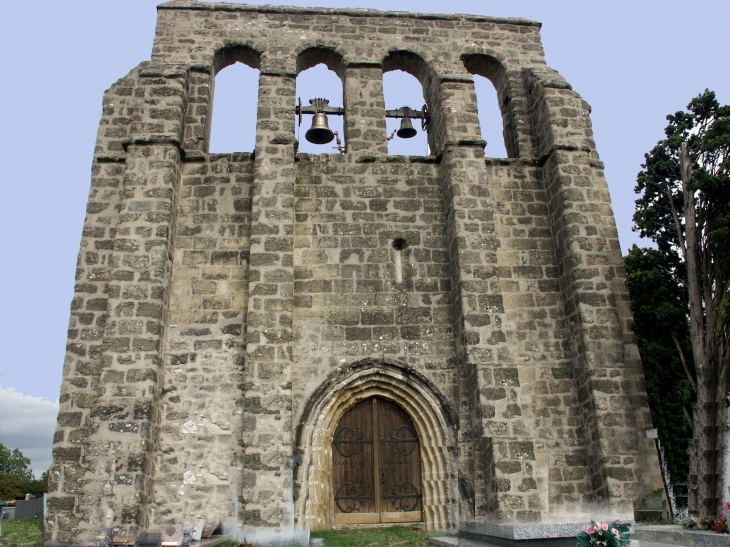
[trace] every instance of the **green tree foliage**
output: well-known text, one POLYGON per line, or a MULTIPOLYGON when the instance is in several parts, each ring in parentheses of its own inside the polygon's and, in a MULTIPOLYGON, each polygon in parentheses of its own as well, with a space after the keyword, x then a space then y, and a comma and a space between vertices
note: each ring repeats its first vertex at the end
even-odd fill
MULTIPOLYGON (((668 269, 685 292, 687 314, 691 337, 691 352, 694 369, 683 366, 697 396, 692 411, 693 438, 690 452, 689 511, 704 516, 718 514, 723 497, 722 486, 725 399, 730 375, 730 330, 728 297, 730 289, 730 106, 720 106, 713 92, 707 90, 690 102, 686 110, 668 116, 669 124, 665 130, 666 136, 645 156, 646 162, 637 178, 636 192, 641 194, 634 217, 636 228, 642 235, 655 241, 668 269)), ((674 339, 675 348, 685 364, 689 361, 680 340, 674 339)))
POLYGON ((10 500, 23 499, 26 493, 27 480, 15 474, 0 473, 0 499, 5 500, 10 500))
POLYGON ((23 456, 19 449, 10 450, 0 443, 0 499, 5 500, 23 499, 28 493, 38 497, 47 492, 47 472, 43 474, 40 480, 36 480, 31 469, 29 467, 31 460, 23 456))
POLYGON ((0 473, 17 475, 24 479, 31 480, 34 478, 32 471, 29 467, 31 460, 23 456, 19 449, 16 448, 12 451, 0 443, 0 473))
POLYGON ((634 321, 634 330, 637 336, 639 349, 643 362, 650 408, 654 425, 657 429, 666 460, 669 481, 679 510, 687 506, 687 479, 689 471, 689 446, 692 436, 691 419, 687 410, 694 400, 694 391, 689 378, 694 376, 694 366, 691 360, 691 341, 687 317, 686 292, 674 272, 678 265, 672 263, 667 255, 652 249, 642 249, 634 245, 624 259, 634 321), (681 358, 686 355, 691 361, 683 363, 681 358), (677 349, 676 344, 680 344, 682 354, 677 349))
POLYGON ((48 483, 47 479, 40 478, 42 479, 27 481, 25 487, 26 493, 31 494, 36 497, 41 497, 43 494, 48 492, 48 483))

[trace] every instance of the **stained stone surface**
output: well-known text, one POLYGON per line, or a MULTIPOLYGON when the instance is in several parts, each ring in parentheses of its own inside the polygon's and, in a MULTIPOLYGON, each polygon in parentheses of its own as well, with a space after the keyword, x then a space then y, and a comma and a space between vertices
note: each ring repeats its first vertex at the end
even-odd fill
POLYGON ((719 534, 711 530, 686 530, 680 525, 645 525, 641 526, 635 526, 633 536, 640 541, 642 545, 648 542, 652 542, 673 545, 679 545, 695 547, 718 547, 730 545, 730 537, 725 534, 719 534))
POLYGON ((643 432, 652 427, 630 313, 621 254, 607 186, 591 130, 590 107, 544 60, 538 23, 521 19, 175 1, 160 6, 152 55, 106 90, 97 140, 71 310, 45 531, 47 542, 71 543, 82 532, 114 524, 150 531, 180 521, 220 522, 250 539, 287 540, 297 528, 326 528, 332 525, 327 430, 350 405, 369 394, 389 398, 411 411, 421 439, 425 522, 428 529, 454 531, 474 520, 533 522, 574 518, 588 507, 602 507, 609 514, 632 514, 632 505, 662 485, 654 445, 643 432), (323 62, 344 80, 346 154, 298 154, 294 112, 297 73, 323 62), (215 73, 236 61, 260 69, 255 150, 226 155, 208 154, 215 73), (381 73, 402 68, 421 80, 431 116, 428 138, 432 156, 388 156, 381 73), (485 159, 472 74, 488 77, 497 89, 509 159, 485 159), (395 239, 406 240, 405 250, 393 249, 395 239))

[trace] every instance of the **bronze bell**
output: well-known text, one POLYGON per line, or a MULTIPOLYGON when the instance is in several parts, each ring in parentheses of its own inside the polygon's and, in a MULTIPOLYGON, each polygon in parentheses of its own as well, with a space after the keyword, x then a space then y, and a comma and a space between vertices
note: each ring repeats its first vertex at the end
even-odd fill
POLYGON ((400 128, 397 132, 397 136, 404 139, 411 138, 417 135, 417 132, 415 128, 413 128, 410 118, 406 116, 402 119, 400 128))
POLYGON ((311 128, 306 132, 305 136, 306 140, 314 144, 326 144, 331 142, 334 138, 334 134, 330 128, 329 128, 326 114, 322 112, 318 112, 314 114, 311 128))

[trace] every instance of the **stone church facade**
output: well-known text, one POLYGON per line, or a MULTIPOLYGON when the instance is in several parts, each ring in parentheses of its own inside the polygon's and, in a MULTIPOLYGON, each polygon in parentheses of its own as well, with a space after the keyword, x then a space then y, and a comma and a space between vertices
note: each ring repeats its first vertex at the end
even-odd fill
POLYGON ((633 335, 621 254, 606 181, 592 135, 589 106, 544 60, 538 23, 520 19, 205 3, 177 0, 160 6, 151 60, 140 64, 105 92, 73 298, 48 503, 46 542, 66 543, 98 526, 129 526, 146 531, 175 522, 203 519, 258 534, 330 527, 338 523, 332 458, 337 426, 356 404, 375 399, 401 408, 418 445, 420 518, 430 530, 452 530, 474 520, 528 521, 575 520, 577 514, 631 515, 631 505, 662 486, 655 448, 644 432, 651 428, 642 367, 633 335), (298 72, 323 62, 343 80, 346 153, 298 154, 295 136, 295 83, 298 72), (236 61, 260 69, 255 151, 223 155, 208 152, 215 74, 236 61), (388 156, 382 73, 400 69, 421 81, 430 114, 428 130, 429 156, 388 156), (485 159, 472 74, 488 77, 497 89, 508 159, 485 159))

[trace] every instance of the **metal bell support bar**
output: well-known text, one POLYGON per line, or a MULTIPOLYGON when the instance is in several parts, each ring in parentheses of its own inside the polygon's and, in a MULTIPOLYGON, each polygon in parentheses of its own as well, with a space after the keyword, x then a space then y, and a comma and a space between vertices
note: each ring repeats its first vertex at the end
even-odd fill
MULTIPOLYGON (((340 141, 338 132, 333 132, 329 129, 326 114, 344 115, 345 111, 343 107, 331 107, 328 100, 323 98, 309 99, 310 106, 304 108, 300 97, 294 111, 298 117, 299 126, 301 125, 303 114, 310 114, 314 116, 312 126, 305 135, 306 140, 315 144, 326 144, 337 138, 337 148, 341 153, 345 150, 340 141)), ((411 124, 411 119, 421 119, 421 130, 428 130, 430 115, 426 104, 419 111, 406 106, 399 109, 385 111, 386 118, 402 118, 401 127, 386 139, 391 140, 396 135, 402 138, 410 138, 418 134, 411 124)))
POLYGON ((299 126, 302 122, 302 114, 313 114, 320 113, 338 115, 344 115, 345 111, 343 107, 333 107, 329 106, 329 100, 322 98, 309 99, 310 106, 302 106, 302 101, 300 97, 298 100, 298 104, 295 108, 295 112, 298 116, 299 126))

